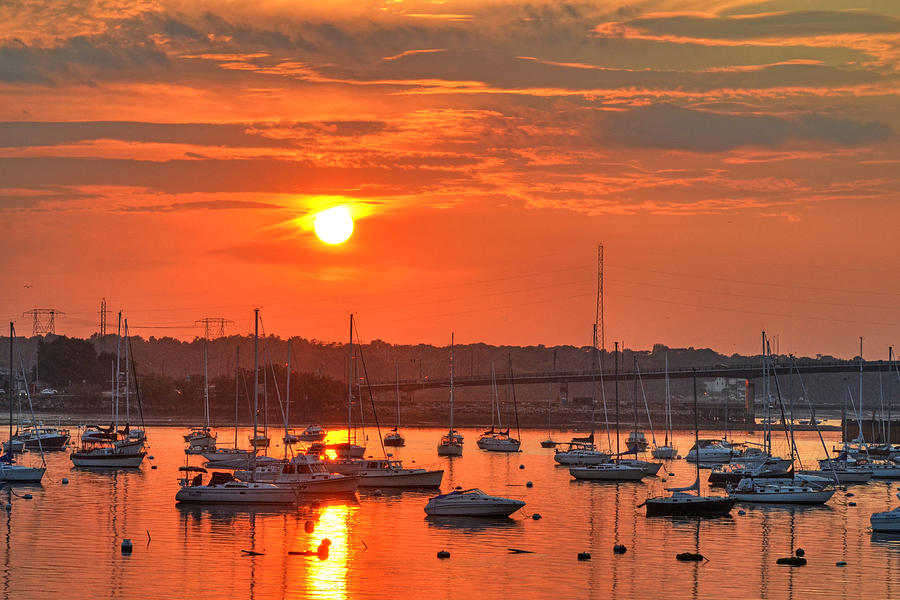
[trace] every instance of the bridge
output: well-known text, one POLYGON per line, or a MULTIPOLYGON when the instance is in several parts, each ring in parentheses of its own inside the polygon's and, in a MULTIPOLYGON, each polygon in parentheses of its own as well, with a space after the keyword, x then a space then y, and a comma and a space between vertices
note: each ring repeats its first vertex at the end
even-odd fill
MULTIPOLYGON (((634 370, 590 370, 528 373, 497 374, 494 379, 498 385, 514 384, 521 385, 560 382, 575 383, 597 381, 632 381, 636 374, 634 370)), ((828 362, 816 361, 781 361, 770 363, 769 368, 777 375, 788 375, 791 371, 806 375, 837 373, 857 374, 861 371, 865 373, 890 372, 897 369, 897 364, 886 361, 865 361, 861 362, 839 361, 828 362)), ((719 364, 705 367, 668 369, 669 379, 689 379, 695 375, 699 378, 718 378, 749 379, 762 378, 762 364, 725 365, 719 364)), ((450 386, 450 379, 426 377, 416 380, 400 380, 399 385, 400 390, 410 392, 427 389, 446 388, 450 386)), ((454 387, 491 386, 492 380, 491 375, 454 376, 454 387)), ((664 379, 667 371, 659 369, 639 370, 641 380, 664 379)), ((370 383, 369 387, 375 392, 394 391, 399 383, 395 381, 370 383)))

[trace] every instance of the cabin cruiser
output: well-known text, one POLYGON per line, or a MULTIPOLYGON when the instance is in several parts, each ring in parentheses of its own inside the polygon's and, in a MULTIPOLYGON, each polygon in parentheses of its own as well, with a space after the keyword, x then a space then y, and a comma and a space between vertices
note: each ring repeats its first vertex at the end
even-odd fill
POLYGON ((342 494, 355 492, 357 488, 357 477, 330 473, 324 464, 317 457, 305 455, 297 455, 289 461, 268 462, 257 466, 251 470, 235 470, 234 475, 237 480, 277 484, 281 486, 291 487, 304 494, 342 494))
POLYGON ((825 504, 833 495, 836 489, 829 487, 819 488, 803 482, 794 480, 789 481, 785 480, 774 483, 762 483, 756 480, 748 478, 741 481, 734 489, 729 492, 729 496, 738 502, 761 503, 819 504, 825 504))
POLYGON ((732 498, 725 496, 701 496, 677 491, 668 496, 649 498, 642 505, 646 507, 646 516, 651 517, 661 516, 680 517, 709 517, 728 516, 736 501, 732 498))
POLYGON ((363 459, 360 463, 357 473, 359 487, 373 487, 384 488, 388 487, 433 488, 440 487, 444 470, 429 470, 422 468, 403 468, 401 460, 383 459, 363 459))
MULTIPOLYGON (((870 520, 871 526, 874 532, 887 533, 900 533, 900 506, 890 511, 871 514, 870 520)), ((900 491, 896 495, 900 500, 900 491)))
POLYGON ((135 452, 133 447, 122 448, 112 444, 90 443, 82 444, 81 450, 72 453, 70 457, 75 467, 111 467, 136 468, 140 466, 146 453, 141 450, 135 452))
POLYGON ((184 451, 188 454, 200 454, 203 452, 215 451, 217 438, 216 434, 211 431, 209 427, 193 427, 189 433, 183 436, 184 441, 188 443, 188 448, 184 451))
POLYGON ((22 430, 15 433, 10 440, 4 443, 4 450, 18 452, 25 450, 61 450, 67 445, 70 439, 70 434, 68 430, 51 426, 45 426, 41 423, 24 426, 22 430))
POLYGON ((431 498, 426 505, 424 510, 428 515, 437 516, 507 517, 525 505, 524 501, 489 495, 479 489, 474 488, 466 490, 459 489, 431 498))
POLYGON ((324 440, 326 433, 325 429, 318 425, 310 425, 304 429, 304 431, 297 436, 298 441, 309 442, 320 441, 324 440))
POLYGON ((626 447, 629 452, 645 452, 649 446, 648 440, 642 431, 634 430, 629 433, 629 434, 625 441, 626 447))
POLYGON ((212 452, 203 452, 199 453, 207 460, 206 466, 210 468, 235 469, 249 469, 256 465, 278 462, 278 459, 266 456, 256 456, 254 450, 250 450, 229 448, 219 448, 212 452))
POLYGON ((176 502, 218 503, 261 504, 295 504, 298 500, 298 492, 290 487, 281 487, 271 483, 238 481, 229 473, 214 472, 207 484, 203 484, 202 478, 206 470, 199 467, 182 467, 178 470, 185 475, 179 480, 180 488, 175 497, 176 502), (188 474, 192 472, 196 474, 192 477, 188 474))
POLYGON ((685 458, 688 462, 711 463, 729 463, 738 453, 729 442, 723 440, 705 439, 701 439, 691 447, 685 458))

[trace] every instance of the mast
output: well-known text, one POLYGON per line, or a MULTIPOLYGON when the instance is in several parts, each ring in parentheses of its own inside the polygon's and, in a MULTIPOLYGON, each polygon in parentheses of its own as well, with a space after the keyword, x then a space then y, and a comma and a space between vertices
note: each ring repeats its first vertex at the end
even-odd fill
POLYGON ((235 377, 235 409, 234 432, 234 447, 236 451, 238 448, 238 420, 239 388, 240 366, 240 345, 237 345, 236 350, 235 377))
POLYGON ((451 441, 452 442, 456 441, 453 436, 454 430, 454 362, 453 358, 454 340, 454 334, 451 332, 450 359, 450 412, 449 433, 451 441))
POLYGON ((637 417, 638 419, 637 402, 638 389, 637 366, 637 358, 635 353, 633 353, 633 428, 635 435, 638 430, 637 417))
POLYGON ((117 339, 117 352, 116 361, 115 384, 115 392, 114 397, 115 407, 114 420, 116 435, 118 432, 118 428, 120 383, 119 379, 120 371, 121 336, 122 330, 122 313, 120 310, 118 314, 117 339))
MULTIPOLYGON (((259 381, 258 373, 259 365, 258 321, 259 308, 254 309, 254 375, 253 398, 253 439, 255 443, 257 437, 258 427, 258 395, 259 389, 258 385, 259 381)), ((253 443, 253 465, 255 468, 255 458, 258 450, 257 445, 253 443)))
POLYGON ((770 426, 771 421, 769 396, 768 391, 768 379, 766 345, 766 335, 764 329, 762 332, 762 373, 763 395, 765 406, 764 439, 763 449, 766 454, 771 456, 771 449, 770 426))
POLYGON ((499 417, 499 409, 494 407, 498 404, 498 394, 495 371, 495 365, 493 359, 491 361, 491 380, 492 384, 491 391, 491 406, 490 410, 491 414, 491 432, 494 433, 495 421, 495 417, 499 417))
POLYGON ((348 452, 351 441, 352 409, 352 394, 353 372, 353 345, 352 341, 353 337, 353 315, 351 312, 350 317, 350 336, 349 347, 348 370, 348 430, 347 434, 348 452))
POLYGON ((285 424, 286 432, 289 427, 290 419, 290 389, 292 353, 291 352, 291 341, 289 338, 288 343, 288 355, 286 383, 286 401, 285 424))
POLYGON ((130 422, 130 383, 129 352, 127 319, 124 320, 125 352, 125 397, 126 419, 126 427, 130 422))
POLYGON ((861 429, 862 426, 863 412, 863 398, 862 394, 863 374, 863 337, 860 335, 860 355, 858 381, 858 396, 859 400, 858 411, 858 417, 861 429))
POLYGON ((618 463, 620 458, 619 453, 620 455, 619 414, 618 375, 618 342, 615 342, 615 361, 614 359, 615 367, 615 392, 616 436, 616 462, 618 463))
POLYGON ((521 432, 519 422, 518 412, 517 407, 517 401, 515 391, 511 358, 511 354, 512 353, 508 354, 509 366, 509 370, 510 384, 512 392, 515 420, 516 420, 517 434, 517 439, 521 441, 521 432))
POLYGON ((13 454, 13 419, 12 398, 14 393, 13 372, 13 356, 14 324, 11 320, 10 325, 9 352, 9 421, 9 454, 13 454))
POLYGON ((697 496, 700 497, 700 458, 699 435, 698 403, 697 396, 696 367, 692 369, 693 392, 695 423, 695 444, 694 446, 696 450, 695 462, 696 472, 696 486, 697 496))
POLYGON ((399 434, 400 424, 400 401, 399 378, 399 362, 395 362, 395 371, 396 391, 397 413, 397 431, 399 434))
POLYGON ((892 408, 892 385, 890 375, 890 371, 893 364, 892 346, 889 346, 888 383, 888 405, 887 414, 888 418, 887 427, 887 437, 886 442, 890 448, 892 444, 891 428, 892 408))
POLYGON ((671 420, 670 392, 669 385, 668 366, 667 351, 664 353, 665 365, 665 393, 666 395, 665 400, 666 418, 665 445, 667 448, 669 445, 669 433, 672 425, 671 420))
POLYGON ((208 431, 210 426, 209 405, 209 387, 208 364, 208 338, 205 338, 204 343, 204 406, 205 426, 208 431))

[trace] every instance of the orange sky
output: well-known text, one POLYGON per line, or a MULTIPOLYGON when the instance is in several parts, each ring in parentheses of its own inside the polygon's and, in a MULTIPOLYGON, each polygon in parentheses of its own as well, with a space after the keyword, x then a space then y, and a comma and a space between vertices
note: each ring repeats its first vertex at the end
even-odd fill
POLYGON ((606 337, 643 349, 657 343, 756 353, 761 328, 778 335, 780 351, 853 357, 863 335, 868 359, 885 357, 888 344, 900 344, 900 255, 898 251, 900 3, 884 0, 649 1, 629 4, 534 2, 340 2, 106 1, 32 2, 0 5, 0 208, 2 212, 0 312, 29 333, 26 309, 49 306, 66 312, 57 332, 85 337, 96 330, 100 299, 125 310, 134 333, 194 337, 196 319, 217 315, 237 321, 232 331, 249 331, 253 306, 261 306, 267 332, 344 341, 348 312, 357 313, 363 338, 446 345, 452 330, 461 343, 589 345, 595 308, 597 243, 606 246, 606 337), (334 204, 347 204, 357 219, 354 235, 343 246, 325 246, 310 231, 311 215, 334 204))

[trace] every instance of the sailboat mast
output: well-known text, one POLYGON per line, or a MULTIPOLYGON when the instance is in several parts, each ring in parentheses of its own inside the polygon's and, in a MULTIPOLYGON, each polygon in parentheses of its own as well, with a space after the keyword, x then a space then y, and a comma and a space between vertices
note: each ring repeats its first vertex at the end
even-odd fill
POLYGON ((615 357, 614 361, 615 367, 615 392, 616 436, 616 462, 619 462, 620 447, 619 422, 619 415, 618 372, 618 342, 615 342, 615 357))
POLYGON ((766 353, 766 335, 763 329, 762 334, 762 379, 763 395, 765 406, 764 439, 763 449, 766 455, 771 455, 771 450, 770 427, 771 422, 769 397, 768 390, 768 377, 766 353))
POLYGON ((399 378, 399 362, 395 362, 395 367, 396 394, 397 412, 397 429, 399 434, 400 424, 400 401, 399 378))
POLYGON ((350 317, 350 337, 349 346, 348 369, 348 433, 347 431, 348 453, 351 442, 352 410, 352 394, 353 372, 353 315, 351 312, 350 317))
POLYGON ((117 352, 116 361, 115 384, 115 392, 114 396, 115 406, 115 416, 114 421, 115 427, 115 431, 118 432, 118 427, 120 383, 119 379, 120 373, 121 336, 122 330, 122 313, 120 310, 118 314, 117 337, 117 352))
POLYGON ((860 353, 858 381, 858 394, 859 402, 858 411, 860 427, 862 427, 863 411, 863 398, 862 394, 863 372, 863 337, 860 335, 860 353))
POLYGON ((240 367, 240 344, 236 348, 235 379, 235 404, 234 437, 234 447, 236 451, 238 448, 238 421, 239 389, 240 367))
POLYGON ((204 343, 204 407, 205 425, 208 430, 210 425, 209 410, 209 387, 208 364, 208 338, 205 338, 204 343))
POLYGON ((254 310, 254 374, 253 397, 253 445, 254 467, 257 450, 256 440, 258 428, 258 405, 259 379, 258 375, 259 365, 258 321, 259 308, 254 310))
POLYGON ((664 355, 665 367, 665 393, 666 395, 665 400, 666 420, 665 443, 664 445, 668 447, 669 443, 669 435, 672 425, 670 399, 669 379, 668 372, 668 365, 667 350, 664 355))
POLYGON ((453 356, 454 344, 454 334, 451 332, 450 359, 450 409, 449 434, 452 442, 454 440, 453 436, 454 426, 454 360, 453 356))
POLYGON ((290 425, 290 388, 292 355, 291 350, 291 341, 289 338, 288 343, 288 356, 286 382, 286 401, 285 424, 286 431, 290 425))
POLYGON ((127 319, 124 320, 125 352, 125 397, 126 419, 126 426, 130 421, 130 368, 129 354, 128 333, 128 328, 127 319))
POLYGON ((14 349, 13 345, 14 341, 14 323, 10 321, 9 354, 9 430, 9 453, 13 454, 13 411, 12 407, 13 405, 12 398, 14 393, 13 374, 13 353, 14 349))
POLYGON ((697 393, 696 368, 692 369, 693 391, 694 410, 695 422, 695 444, 696 454, 695 458, 697 494, 700 497, 700 458, 699 435, 699 427, 698 406, 697 393))
POLYGON ((885 441, 888 446, 892 445, 891 427, 892 411, 892 382, 890 376, 890 371, 893 364, 892 346, 889 346, 888 377, 888 397, 887 420, 887 438, 885 441))

